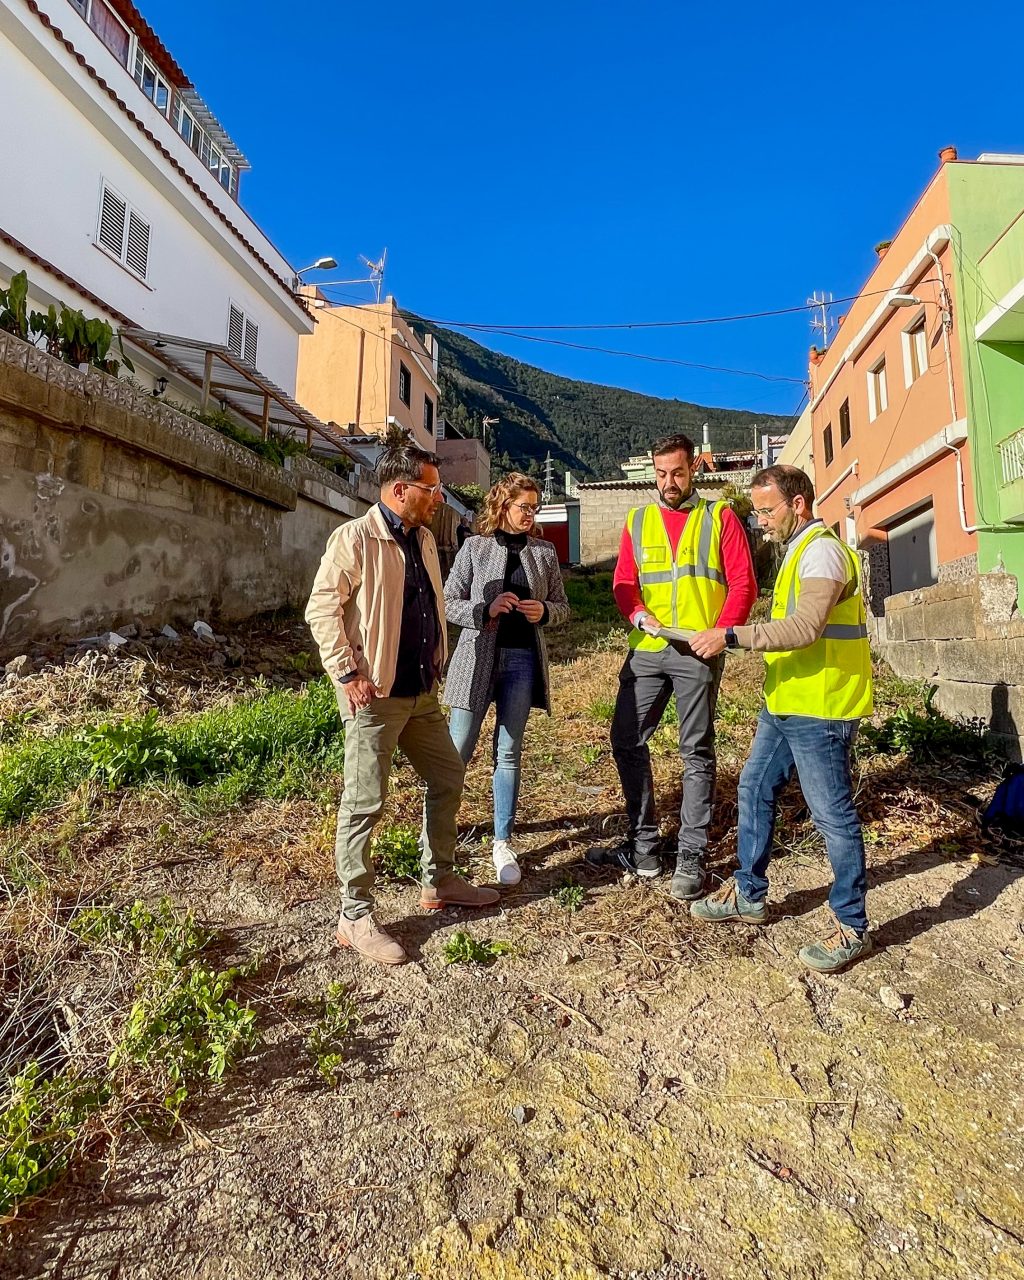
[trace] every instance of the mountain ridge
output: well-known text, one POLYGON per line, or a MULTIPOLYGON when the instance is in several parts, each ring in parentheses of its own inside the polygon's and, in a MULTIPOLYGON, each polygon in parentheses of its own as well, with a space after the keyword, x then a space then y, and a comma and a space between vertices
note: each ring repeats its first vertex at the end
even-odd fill
POLYGON ((440 412, 462 434, 481 438, 483 416, 500 418, 497 427, 490 428, 487 442, 495 475, 516 469, 539 475, 549 450, 558 477, 568 470, 581 480, 623 478, 620 466, 631 455, 646 452, 657 438, 682 430, 699 444, 706 421, 713 449, 722 452, 752 448, 754 430, 784 435, 794 424, 791 416, 709 406, 568 378, 494 351, 459 333, 424 323, 413 314, 405 317, 421 337, 428 332, 438 341, 439 359, 440 412))

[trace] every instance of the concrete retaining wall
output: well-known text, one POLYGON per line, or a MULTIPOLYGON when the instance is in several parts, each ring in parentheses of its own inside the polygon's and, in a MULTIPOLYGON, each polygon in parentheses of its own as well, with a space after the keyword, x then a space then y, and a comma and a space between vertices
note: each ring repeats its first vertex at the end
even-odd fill
POLYGON ((1012 759, 1021 760, 1024 747, 1024 619, 1017 609, 1017 578, 1009 573, 991 573, 960 581, 944 582, 934 586, 889 597, 885 607, 885 643, 880 645, 882 654, 898 675, 926 680, 936 686, 935 706, 947 716, 984 719, 997 745, 1012 759))
POLYGON ((7 335, 0 334, 0 656, 9 656, 27 642, 56 634, 83 634, 137 619, 150 623, 218 616, 229 621, 304 602, 329 533, 341 522, 365 511, 373 497, 300 457, 288 471, 265 462, 231 440, 106 374, 78 371, 7 335))

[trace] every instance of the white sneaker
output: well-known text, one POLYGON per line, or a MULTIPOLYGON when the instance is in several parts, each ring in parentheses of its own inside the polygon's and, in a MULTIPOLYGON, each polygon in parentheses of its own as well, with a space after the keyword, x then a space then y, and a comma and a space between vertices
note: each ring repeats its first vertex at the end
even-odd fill
POLYGON ((521 871, 514 853, 508 841, 502 840, 493 841, 492 860, 496 871, 499 884, 506 886, 514 886, 522 880, 521 871))

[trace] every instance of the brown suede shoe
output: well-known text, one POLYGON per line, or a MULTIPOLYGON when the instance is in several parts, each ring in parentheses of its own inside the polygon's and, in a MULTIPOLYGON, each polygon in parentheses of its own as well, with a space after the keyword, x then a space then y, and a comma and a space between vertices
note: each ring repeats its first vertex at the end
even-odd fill
POLYGON ((476 887, 452 871, 441 875, 436 886, 426 885, 422 886, 420 905, 423 910, 440 910, 447 906, 482 907, 496 904, 501 898, 497 890, 476 887))
POLYGON ((340 946, 353 949, 370 960, 387 965, 398 965, 407 961, 408 957, 400 943, 388 933, 377 925, 370 913, 354 920, 341 916, 335 937, 340 946))

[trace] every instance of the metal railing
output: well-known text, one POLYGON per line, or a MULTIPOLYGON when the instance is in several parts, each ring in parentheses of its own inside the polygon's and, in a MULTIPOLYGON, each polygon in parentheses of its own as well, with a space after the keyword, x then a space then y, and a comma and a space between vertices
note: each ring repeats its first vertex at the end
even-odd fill
POLYGON ((1002 484, 1009 484, 1024 477, 1024 428, 1022 428, 998 446, 1002 470, 1002 484))

